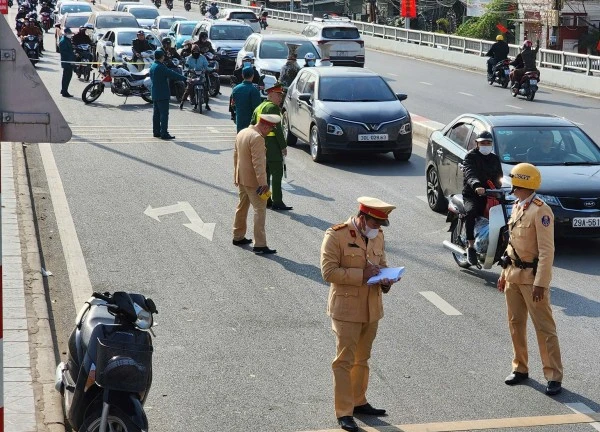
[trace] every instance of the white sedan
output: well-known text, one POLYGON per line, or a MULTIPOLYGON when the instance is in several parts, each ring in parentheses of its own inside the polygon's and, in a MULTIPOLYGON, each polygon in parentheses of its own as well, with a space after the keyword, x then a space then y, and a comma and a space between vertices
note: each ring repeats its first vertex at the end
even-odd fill
MULTIPOLYGON (((98 41, 96 49, 99 60, 103 60, 107 54, 108 61, 119 62, 123 61, 123 56, 131 57, 133 55, 132 50, 132 41, 137 38, 137 32, 141 30, 138 28, 116 28, 114 29, 108 29, 102 38, 98 41)), ((158 42, 150 30, 143 30, 147 39, 151 45, 157 46, 158 42)))

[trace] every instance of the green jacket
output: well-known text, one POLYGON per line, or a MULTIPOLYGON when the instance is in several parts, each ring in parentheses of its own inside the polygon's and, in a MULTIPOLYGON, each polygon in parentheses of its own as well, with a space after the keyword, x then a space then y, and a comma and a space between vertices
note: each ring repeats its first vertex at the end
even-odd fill
POLYGON ((151 95, 153 101, 168 100, 170 99, 171 95, 169 84, 169 79, 184 81, 187 81, 186 77, 168 68, 161 62, 155 61, 150 68, 150 77, 152 81, 152 86, 151 95))
MULTIPOLYGON (((282 150, 287 147, 286 141, 283 134, 281 123, 278 123, 270 134, 265 139, 267 162, 279 162, 283 161, 282 150)), ((279 107, 268 100, 263 102, 254 110, 251 121, 251 124, 255 124, 258 122, 260 114, 275 114, 281 116, 281 111, 279 107)))
POLYGON ((73 63, 62 63, 63 62, 73 62, 76 60, 74 52, 72 43, 70 39, 63 35, 60 39, 59 44, 59 48, 61 59, 61 66, 62 68, 69 67, 74 67, 73 63))
POLYGON ((235 86, 232 92, 232 97, 235 103, 237 132, 239 132, 243 129, 249 126, 253 111, 261 102, 261 98, 259 90, 255 88, 252 82, 244 81, 243 82, 235 86))

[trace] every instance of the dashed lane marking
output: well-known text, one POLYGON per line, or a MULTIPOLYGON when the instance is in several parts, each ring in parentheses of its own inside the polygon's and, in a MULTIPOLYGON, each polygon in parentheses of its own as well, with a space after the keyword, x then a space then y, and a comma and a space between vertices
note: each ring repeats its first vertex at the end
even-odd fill
POLYGON ((447 302, 443 299, 436 293, 432 291, 424 291, 419 293, 422 295, 440 310, 447 315, 454 316, 462 315, 462 313, 460 312, 447 302))
POLYGON ((284 190, 289 191, 294 191, 295 189, 288 183, 284 180, 282 180, 281 188, 284 190))
POLYGON ((393 73, 389 73, 388 71, 387 75, 394 76, 396 77, 400 75, 393 73))
POLYGON ((506 104, 506 106, 512 108, 520 110, 521 110, 524 108, 512 105, 506 104))
MULTIPOLYGON (((600 419, 600 414, 596 413, 592 414, 577 413, 575 414, 568 414, 541 416, 487 419, 444 422, 415 424, 393 425, 372 427, 366 426, 362 427, 360 431, 369 432, 445 432, 470 431, 492 429, 524 428, 529 427, 552 426, 574 424, 592 424, 600 419)), ((305 432, 337 432, 342 430, 340 429, 319 430, 307 431, 305 432)))
POLYGON ((466 96, 473 97, 474 95, 469 93, 463 92, 458 92, 458 93, 466 96))
POLYGON ((420 81, 422 82, 418 82, 421 84, 431 86, 434 84, 427 82, 420 81))
MULTIPOLYGON (((578 403, 565 403, 566 406, 570 409, 576 413, 587 414, 595 414, 595 411, 594 411, 589 407, 583 403, 582 403, 576 402, 578 403)), ((595 429, 595 430, 600 431, 600 422, 593 422, 595 423, 590 423, 590 426, 595 429)))
POLYGON ((428 201, 427 196, 416 196, 416 198, 424 202, 429 205, 428 201))

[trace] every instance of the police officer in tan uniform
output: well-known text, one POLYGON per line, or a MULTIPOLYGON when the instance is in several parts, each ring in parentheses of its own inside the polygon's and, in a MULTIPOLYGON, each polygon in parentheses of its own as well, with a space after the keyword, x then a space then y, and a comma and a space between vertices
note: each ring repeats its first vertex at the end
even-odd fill
POLYGON ((392 282, 387 279, 376 285, 367 285, 367 280, 380 272, 379 267, 387 267, 384 245, 384 236, 380 226, 389 226, 388 215, 396 207, 375 198, 359 197, 359 213, 344 223, 333 226, 326 231, 321 249, 321 268, 323 279, 331 284, 329 293, 327 313, 331 317, 333 330, 337 338, 336 355, 333 364, 335 413, 341 428, 347 431, 359 431, 353 414, 384 415, 386 410, 373 408, 367 401, 366 396, 369 377, 369 360, 373 342, 376 336, 379 321, 383 316, 382 293, 388 293, 392 282))
POLYGON ((513 193, 518 198, 514 205, 509 222, 510 240, 503 261, 503 269, 498 282, 498 290, 505 292, 509 325, 514 353, 512 372, 505 380, 506 385, 516 385, 528 379, 528 358, 526 325, 528 314, 530 315, 536 332, 543 368, 544 375, 548 382, 545 394, 554 395, 560 393, 563 374, 559 342, 550 304, 550 285, 554 255, 554 215, 549 206, 536 196, 535 192, 541 184, 541 174, 535 166, 527 163, 520 163, 513 168, 510 175, 512 179, 513 193))

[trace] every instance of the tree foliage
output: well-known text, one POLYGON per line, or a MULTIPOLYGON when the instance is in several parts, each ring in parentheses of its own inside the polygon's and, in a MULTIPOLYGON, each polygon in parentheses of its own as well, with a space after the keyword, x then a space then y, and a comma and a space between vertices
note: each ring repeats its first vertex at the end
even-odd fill
POLYGON ((480 17, 473 17, 461 25, 457 30, 457 35, 472 38, 490 40, 494 40, 499 31, 496 26, 497 24, 508 25, 508 20, 517 18, 517 3, 509 0, 493 0, 486 5, 484 14, 480 17))

